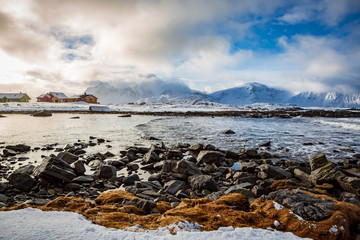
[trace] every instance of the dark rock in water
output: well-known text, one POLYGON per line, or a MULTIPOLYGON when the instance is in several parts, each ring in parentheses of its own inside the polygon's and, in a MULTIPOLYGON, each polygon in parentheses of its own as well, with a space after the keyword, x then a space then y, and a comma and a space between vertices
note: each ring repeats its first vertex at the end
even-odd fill
POLYGON ((255 149, 248 149, 243 152, 247 155, 248 158, 260 158, 260 157, 257 150, 255 149))
POLYGON ((114 176, 116 176, 116 167, 109 165, 103 165, 101 166, 97 169, 97 170, 95 174, 96 175, 100 178, 110 178, 114 176))
POLYGON ((168 182, 164 184, 165 191, 173 195, 180 190, 186 189, 186 185, 187 186, 186 182, 179 180, 173 180, 168 182))
POLYGON ((204 150, 205 151, 201 151, 198 156, 197 159, 199 163, 203 163, 210 164, 214 163, 214 164, 218 165, 225 160, 225 154, 221 152, 214 151, 210 151, 204 150))
POLYGON ((138 175, 137 174, 133 174, 129 176, 124 178, 123 181, 124 185, 128 186, 129 185, 134 185, 135 181, 140 181, 140 179, 138 175))
POLYGON ((222 134, 234 134, 236 133, 232 130, 229 129, 227 130, 222 131, 222 134))
POLYGON ((84 164, 81 160, 78 160, 74 162, 71 165, 71 166, 74 170, 77 175, 81 175, 85 173, 86 170, 84 164))
POLYGON ((80 117, 78 116, 74 116, 76 117, 70 117, 70 119, 80 119, 80 117))
POLYGON ((105 139, 99 138, 97 140, 98 143, 104 143, 105 141, 105 139))
POLYGON ((270 141, 263 143, 259 144, 260 147, 269 147, 271 145, 271 141, 270 141))
POLYGON ((160 141, 161 139, 151 136, 147 139, 149 140, 160 141))
POLYGON ((0 118, 5 118, 7 116, 1 115, 0 114, 0 118))
POLYGON ((274 166, 267 164, 263 164, 256 168, 260 170, 259 174, 258 172, 258 177, 263 179, 271 177, 271 178, 280 179, 287 179, 292 177, 293 175, 289 172, 279 167, 274 166))
POLYGON ((16 156, 17 153, 13 150, 9 149, 3 149, 3 155, 6 157, 16 156))
POLYGON ((320 221, 329 218, 335 209, 336 202, 328 199, 321 199, 307 194, 298 189, 290 190, 282 189, 271 193, 264 198, 267 200, 273 200, 288 208, 301 217, 306 220, 311 221, 320 221))
POLYGON ((78 156, 69 152, 65 151, 66 152, 62 152, 57 155, 57 157, 69 164, 71 164, 78 160, 79 158, 78 156))
POLYGON ((42 111, 34 113, 31 115, 34 117, 47 117, 52 116, 52 113, 47 111, 42 111))
POLYGON ((39 166, 36 167, 34 171, 34 176, 52 181, 59 182, 57 181, 71 182, 76 176, 75 172, 74 171, 69 164, 59 158, 55 157, 46 157, 39 166))
POLYGON ((189 176, 196 175, 201 175, 202 173, 201 171, 194 163, 187 160, 181 160, 176 163, 176 164, 172 169, 172 171, 178 173, 185 174, 189 176))
POLYGON ((9 145, 4 148, 6 149, 10 149, 16 152, 18 152, 22 153, 30 151, 31 147, 27 145, 22 144, 19 144, 15 145, 9 145))
POLYGON ((122 114, 124 115, 120 115, 117 117, 131 117, 131 114, 122 114))
POLYGON ((213 178, 209 175, 193 175, 195 176, 190 176, 188 179, 188 181, 193 191, 199 190, 200 191, 206 189, 213 192, 218 190, 217 184, 216 183, 213 178))

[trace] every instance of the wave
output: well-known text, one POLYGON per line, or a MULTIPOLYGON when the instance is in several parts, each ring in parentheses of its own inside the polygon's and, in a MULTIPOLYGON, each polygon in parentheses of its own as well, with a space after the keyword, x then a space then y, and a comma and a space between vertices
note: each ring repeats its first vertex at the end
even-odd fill
POLYGON ((340 121, 335 122, 333 121, 319 120, 319 123, 327 125, 329 125, 346 129, 348 129, 360 131, 360 126, 360 121, 354 121, 350 122, 340 121), (358 122, 359 122, 359 123, 355 123, 358 122))

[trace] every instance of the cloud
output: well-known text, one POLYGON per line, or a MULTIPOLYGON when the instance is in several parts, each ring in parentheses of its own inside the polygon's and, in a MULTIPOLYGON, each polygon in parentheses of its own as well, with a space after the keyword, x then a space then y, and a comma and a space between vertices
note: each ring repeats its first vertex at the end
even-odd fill
POLYGON ((360 68, 354 63, 359 62, 358 38, 352 33, 356 31, 352 23, 343 35, 316 36, 287 33, 286 25, 316 22, 320 26, 330 28, 342 21, 350 14, 359 10, 359 4, 355 0, 333 1, 304 1, 300 3, 282 0, 269 1, 265 0, 224 1, 210 0, 153 0, 149 1, 137 0, 61 0, 42 0, 12 1, 0 0, 2 7, 0 14, 0 37, 0 51, 0 60, 7 70, 0 72, 1 81, 26 83, 33 80, 37 81, 36 85, 28 85, 34 92, 70 90, 75 93, 85 90, 90 81, 106 81, 123 80, 121 76, 126 73, 131 81, 145 80, 136 76, 140 74, 154 73, 162 79, 183 79, 186 84, 199 90, 217 90, 227 87, 231 87, 250 81, 258 81, 269 85, 282 86, 286 83, 294 83, 287 88, 297 90, 299 83, 310 83, 301 89, 320 88, 341 80, 344 84, 354 84, 360 68), (272 49, 263 49, 261 42, 277 42, 268 35, 273 29, 263 29, 260 33, 255 30, 265 26, 274 26, 280 22, 285 34, 272 49))

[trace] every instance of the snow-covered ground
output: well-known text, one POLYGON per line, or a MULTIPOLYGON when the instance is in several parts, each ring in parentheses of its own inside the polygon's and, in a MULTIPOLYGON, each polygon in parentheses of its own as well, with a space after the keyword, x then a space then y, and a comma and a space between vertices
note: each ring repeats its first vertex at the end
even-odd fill
POLYGON ((280 104, 258 103, 247 105, 238 106, 232 105, 215 103, 197 100, 176 101, 169 99, 167 100, 163 100, 163 102, 157 103, 150 102, 145 104, 127 104, 105 105, 101 105, 82 103, 44 103, 40 102, 18 103, 13 102, 9 103, 0 103, 0 112, 6 112, 10 111, 15 112, 36 111, 40 111, 44 110, 49 111, 89 111, 90 107, 103 108, 99 111, 112 111, 135 112, 179 112, 196 111, 200 112, 213 111, 239 111, 262 110, 264 111, 269 110, 293 109, 295 105, 287 104, 280 104))
POLYGON ((141 228, 136 227, 126 231, 113 229, 108 229, 102 226, 96 225, 88 221, 81 215, 75 213, 65 212, 45 212, 37 209, 27 208, 27 209, 4 212, 0 212, 0 239, 25 239, 30 240, 34 239, 38 240, 45 239, 84 239, 88 240, 95 239, 135 239, 139 240, 144 239, 201 239, 208 240, 229 239, 246 240, 250 239, 255 240, 261 240, 265 239, 270 240, 276 240, 281 239, 288 240, 303 239, 291 233, 285 233, 277 231, 270 231, 261 229, 224 227, 216 231, 200 232, 198 224, 183 223, 176 226, 177 234, 173 235, 165 228, 149 231, 141 231, 141 228))

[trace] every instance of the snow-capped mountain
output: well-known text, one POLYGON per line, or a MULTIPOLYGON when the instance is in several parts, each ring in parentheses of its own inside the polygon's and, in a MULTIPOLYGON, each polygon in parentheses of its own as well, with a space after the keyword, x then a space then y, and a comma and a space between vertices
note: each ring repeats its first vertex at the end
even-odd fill
POLYGON ((154 75, 148 75, 144 76, 140 76, 140 81, 130 82, 132 81, 122 81, 118 83, 98 82, 93 87, 89 87, 85 92, 96 95, 102 104, 120 104, 134 102, 144 102, 154 104, 168 104, 172 105, 177 104, 200 105, 204 105, 209 103, 237 105, 245 105, 257 103, 284 104, 288 103, 296 105, 300 107, 321 107, 360 108, 360 93, 351 94, 347 94, 335 92, 321 93, 308 92, 300 93, 294 96, 289 91, 269 87, 259 83, 248 83, 241 86, 219 91, 209 94, 202 93, 191 89, 182 83, 176 82, 169 82, 161 80, 154 75))
POLYGON ((348 94, 341 93, 337 92, 319 93, 309 92, 304 92, 296 95, 290 98, 288 102, 296 105, 302 107, 331 107, 350 108, 354 107, 355 108, 360 108, 360 93, 348 94))
POLYGON ((242 105, 262 102, 267 103, 285 103, 291 96, 290 92, 273 88, 268 87, 262 84, 253 82, 254 83, 248 83, 238 87, 228 89, 215 92, 209 95, 210 99, 215 102, 226 104, 238 105, 242 105))
POLYGON ((167 82, 162 80, 158 78, 154 75, 149 75, 145 76, 140 76, 140 81, 123 81, 111 83, 107 82, 97 82, 94 86, 87 88, 85 92, 89 94, 93 94, 98 97, 100 102, 103 104, 120 104, 124 103, 137 102, 141 100, 146 101, 146 99, 153 99, 154 102, 156 98, 158 98, 162 96, 175 97, 191 95, 196 93, 196 91, 192 90, 184 84, 179 82, 167 82))

